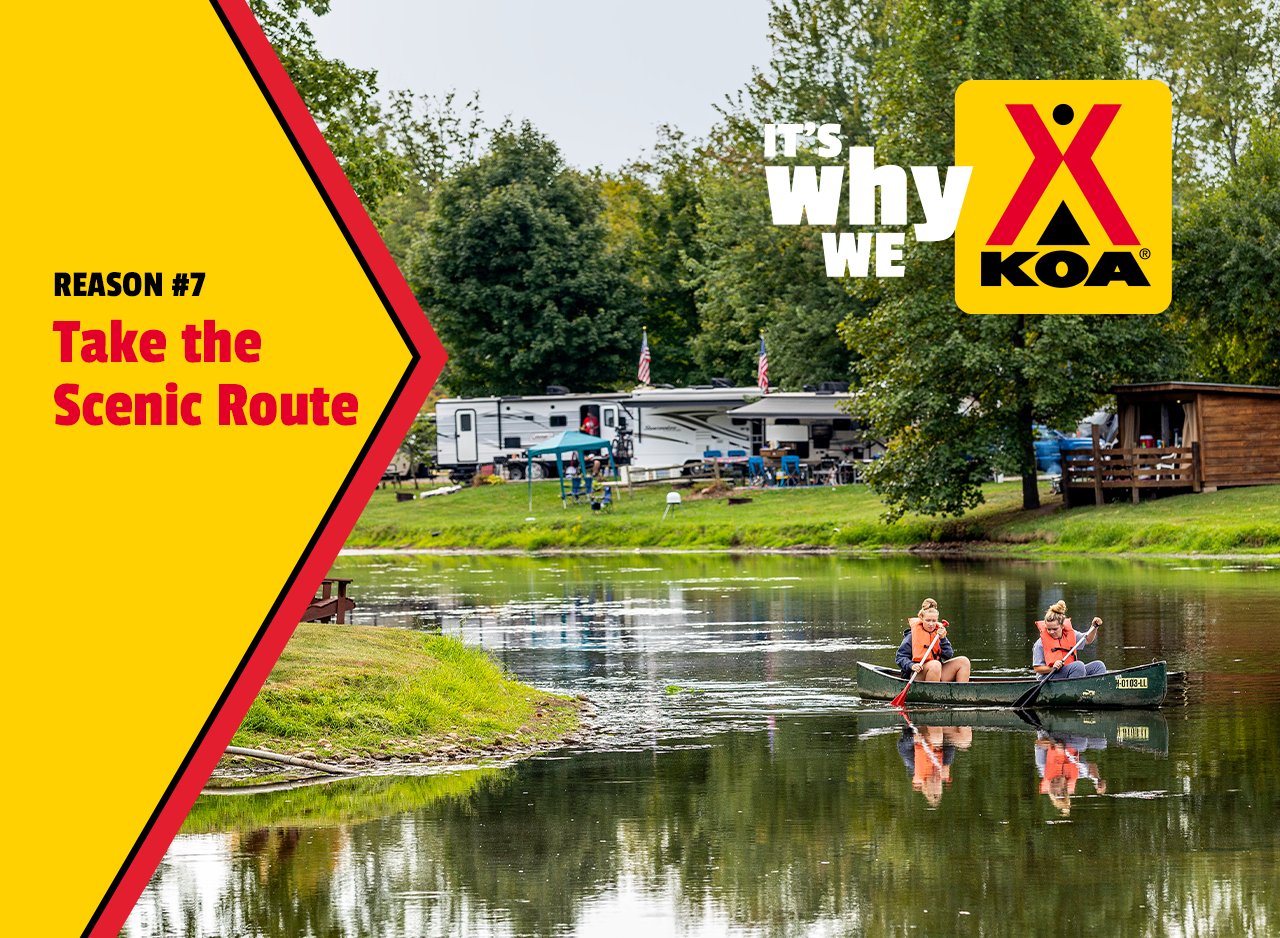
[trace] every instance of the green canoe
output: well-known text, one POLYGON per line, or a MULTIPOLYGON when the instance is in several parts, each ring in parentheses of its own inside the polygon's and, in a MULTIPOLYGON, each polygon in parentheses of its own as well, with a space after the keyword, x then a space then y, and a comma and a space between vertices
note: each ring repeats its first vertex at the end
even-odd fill
MULTIPOLYGON (((1147 665, 1086 677, 1048 681, 1035 702, 1036 709, 1067 708, 1071 709, 1136 708, 1159 707, 1165 698, 1168 680, 1165 661, 1158 661, 1147 665)), ((968 683, 915 681, 906 695, 906 703, 948 706, 1009 706, 1036 683, 1035 678, 974 675, 968 683)), ((860 697, 890 700, 900 692, 907 683, 896 668, 885 668, 858 661, 857 666, 857 683, 860 697)))

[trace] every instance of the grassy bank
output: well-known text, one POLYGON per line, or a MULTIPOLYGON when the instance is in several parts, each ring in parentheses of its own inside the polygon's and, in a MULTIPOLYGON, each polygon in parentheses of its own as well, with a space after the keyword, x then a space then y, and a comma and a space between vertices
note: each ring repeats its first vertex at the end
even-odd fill
POLYGON ((314 623, 300 625, 236 734, 233 745, 297 754, 308 750, 328 762, 336 758, 414 757, 469 750, 532 748, 557 740, 578 727, 580 702, 544 693, 515 681, 486 653, 452 638, 402 630, 314 623))
POLYGON ((735 493, 753 498, 750 504, 730 506, 724 498, 703 499, 684 489, 683 509, 662 520, 669 486, 636 489, 633 499, 624 492, 610 513, 594 513, 586 503, 562 508, 554 482, 533 485, 533 508, 525 484, 488 485, 428 499, 397 503, 393 488, 376 490, 347 543, 353 547, 419 547, 475 549, 614 548, 752 548, 819 547, 870 549, 939 544, 1014 551, 1223 553, 1280 551, 1280 487, 1258 487, 1103 506, 1060 510, 1061 500, 1042 483, 1040 511, 1022 512, 1020 482, 984 485, 985 503, 957 520, 911 516, 891 525, 879 521, 884 505, 865 487, 751 490, 735 493))

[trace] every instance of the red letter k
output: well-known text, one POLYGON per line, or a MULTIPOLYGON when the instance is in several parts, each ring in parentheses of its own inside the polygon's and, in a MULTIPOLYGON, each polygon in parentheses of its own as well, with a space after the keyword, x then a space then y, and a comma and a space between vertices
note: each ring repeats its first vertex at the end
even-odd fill
POLYGON ((1138 244, 1138 240, 1094 163, 1093 156, 1120 108, 1118 104, 1097 104, 1093 106, 1064 154, 1059 149, 1034 107, 1028 104, 1008 104, 1007 108, 1035 158, 988 240, 987 245, 1010 245, 1015 241, 1061 164, 1065 163, 1110 240, 1115 245, 1138 244))

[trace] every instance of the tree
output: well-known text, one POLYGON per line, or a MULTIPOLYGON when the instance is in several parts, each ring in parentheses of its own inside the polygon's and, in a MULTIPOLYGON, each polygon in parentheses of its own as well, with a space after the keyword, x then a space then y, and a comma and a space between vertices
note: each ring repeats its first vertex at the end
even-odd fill
POLYGON ((405 182, 401 190, 385 194, 380 204, 380 234, 403 273, 407 273, 409 255, 413 241, 422 231, 433 193, 446 176, 456 168, 475 161, 484 149, 491 132, 485 128, 478 92, 459 105, 454 90, 439 96, 424 94, 416 96, 408 91, 391 92, 385 120, 386 133, 392 147, 407 166, 405 182))
POLYGON ((424 464, 434 469, 437 437, 437 427, 433 413, 423 411, 416 416, 400 447, 400 451, 404 452, 409 459, 415 489, 417 484, 419 466, 424 464))
POLYGON ((535 393, 551 383, 567 384, 578 390, 607 388, 627 377, 638 358, 640 334, 637 297, 616 256, 606 250, 600 179, 565 167, 557 147, 525 122, 518 131, 508 126, 495 135, 489 153, 443 180, 433 195, 423 235, 416 243, 410 263, 411 281, 421 304, 451 356, 448 383, 459 394, 535 393))
MULTIPOLYGON (((850 381, 851 353, 837 335, 838 323, 865 314, 868 300, 848 294, 839 279, 827 278, 820 230, 812 226, 773 226, 763 172, 762 125, 798 120, 840 124, 843 141, 850 145, 874 144, 875 85, 870 81, 876 59, 889 42, 884 0, 777 0, 769 15, 770 64, 720 107, 722 118, 702 152, 704 163, 697 252, 688 253, 689 281, 696 287, 701 329, 692 342, 692 356, 703 377, 724 376, 748 385, 755 381, 760 335, 764 331, 772 378, 782 386, 796 388, 825 381, 850 381)), ((814 163, 814 158, 802 152, 798 157, 769 159, 774 165, 814 163)))
POLYGON ((353 69, 339 60, 326 58, 319 52, 302 10, 321 16, 329 11, 329 0, 250 0, 251 9, 359 198, 375 221, 383 197, 400 189, 405 183, 405 165, 386 145, 377 101, 376 71, 353 69))
POLYGON ((1275 71, 1280 43, 1280 25, 1273 7, 1248 0, 1110 0, 1105 5, 1123 37, 1127 63, 1136 78, 1163 80, 1171 90, 1173 109, 1173 146, 1175 195, 1191 195, 1204 180, 1220 177, 1237 165, 1252 130, 1273 127, 1276 102, 1275 71))
POLYGON ((1255 131, 1248 146, 1226 182, 1190 205, 1174 219, 1174 305, 1191 346, 1194 372, 1199 379, 1251 384, 1280 385, 1280 187, 1280 131, 1255 131))
POLYGON ((839 279, 827 278, 819 229, 812 226, 773 226, 764 178, 755 174, 711 177, 704 185, 704 204, 699 235, 704 259, 688 264, 698 290, 702 329, 692 341, 692 355, 706 376, 724 376, 740 384, 755 384, 761 330, 765 333, 772 379, 780 385, 798 390, 803 384, 850 380, 850 354, 837 335, 837 326, 846 319, 863 315, 866 302, 847 293, 839 279))
MULTIPOLYGON (((856 366, 863 380, 855 411, 891 441, 885 457, 872 467, 868 480, 886 499, 890 518, 909 510, 929 514, 959 514, 982 501, 981 481, 996 471, 1022 475, 1025 509, 1039 506, 1033 441, 1034 423, 1070 426, 1104 400, 1113 382, 1166 375, 1178 359, 1161 317, 1061 316, 968 316, 954 302, 954 239, 944 242, 908 243, 904 252, 906 277, 858 282, 853 289, 879 301, 867 318, 846 320, 841 332, 861 358, 856 366)), ((905 165, 948 165, 954 162, 954 89, 967 79, 1082 79, 1120 77, 1123 65, 1117 37, 1087 0, 902 0, 896 6, 899 34, 892 48, 878 59, 876 74, 880 87, 878 160, 905 165)))

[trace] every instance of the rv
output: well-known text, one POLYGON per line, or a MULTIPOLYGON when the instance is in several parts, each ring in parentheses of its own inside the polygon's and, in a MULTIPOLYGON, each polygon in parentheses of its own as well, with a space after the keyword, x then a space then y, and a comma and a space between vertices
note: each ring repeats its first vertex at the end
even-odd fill
POLYGON ((510 480, 553 477, 556 473, 554 458, 527 465, 524 450, 564 431, 582 429, 590 414, 599 436, 612 444, 616 464, 644 466, 677 466, 701 463, 705 451, 751 450, 751 421, 727 416, 727 411, 761 395, 757 387, 733 387, 719 378, 713 384, 689 388, 638 388, 630 392, 573 394, 552 385, 546 395, 441 399, 436 405, 438 466, 449 470, 451 479, 465 480, 490 463, 503 466, 510 480))
POLYGON ((814 467, 831 463, 868 461, 881 457, 885 450, 884 442, 868 436, 864 428, 838 405, 851 401, 853 394, 831 389, 813 391, 774 393, 748 404, 729 410, 726 415, 730 420, 746 420, 752 425, 753 454, 758 454, 761 448, 791 450, 805 464, 814 467))
POLYGON ((564 389, 552 385, 547 395, 440 399, 436 404, 437 444, 437 465, 449 470, 452 481, 467 480, 486 464, 504 465, 511 480, 523 479, 528 471, 535 480, 555 475, 555 461, 534 461, 532 468, 525 465, 524 449, 542 442, 566 430, 580 430, 590 414, 598 428, 597 435, 613 444, 617 455, 621 432, 627 430, 626 415, 620 403, 630 395, 625 393, 571 394, 564 389))

